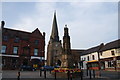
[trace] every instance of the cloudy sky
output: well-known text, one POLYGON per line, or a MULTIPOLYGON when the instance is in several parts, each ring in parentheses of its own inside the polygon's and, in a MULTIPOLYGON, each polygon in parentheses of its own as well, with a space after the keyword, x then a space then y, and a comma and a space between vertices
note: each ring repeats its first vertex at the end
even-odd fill
POLYGON ((2 21, 3 19, 6 23, 5 27, 15 29, 31 32, 37 28, 42 32, 46 32, 46 47, 47 45, 49 40, 52 27, 54 11, 56 10, 57 15, 57 19, 59 32, 60 39, 62 40, 63 34, 63 32, 65 24, 67 24, 69 29, 69 33, 71 38, 71 45, 72 49, 85 49, 93 47, 98 45, 102 43, 107 43, 111 41, 116 40, 118 37, 118 2, 2 2, 2 21))

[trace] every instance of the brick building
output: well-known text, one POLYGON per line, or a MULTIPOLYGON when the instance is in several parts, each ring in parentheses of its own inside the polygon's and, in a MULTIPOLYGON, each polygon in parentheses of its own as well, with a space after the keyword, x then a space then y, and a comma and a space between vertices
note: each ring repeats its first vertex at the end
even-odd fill
POLYGON ((39 68, 39 66, 43 65, 44 63, 45 43, 45 32, 41 33, 38 28, 33 31, 34 32, 29 32, 17 30, 6 28, 4 28, 4 23, 5 25, 4 21, 1 22, 2 32, 2 43, 1 54, 0 54, 2 57, 2 65, 3 69, 18 69, 20 65, 29 65, 39 68))

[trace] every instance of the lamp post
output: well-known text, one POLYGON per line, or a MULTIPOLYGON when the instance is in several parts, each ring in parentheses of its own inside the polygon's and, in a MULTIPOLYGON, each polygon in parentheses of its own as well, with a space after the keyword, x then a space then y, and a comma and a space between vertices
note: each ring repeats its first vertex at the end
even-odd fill
MULTIPOLYGON (((44 59, 44 57, 42 56, 42 58, 40 55, 40 61, 41 59, 39 66, 40 64, 40 68, 42 66, 41 63, 44 59)), ((42 55, 44 54, 43 53, 46 51, 40 51, 41 54, 42 52, 42 55)), ((45 61, 44 64, 45 66, 45 61)))

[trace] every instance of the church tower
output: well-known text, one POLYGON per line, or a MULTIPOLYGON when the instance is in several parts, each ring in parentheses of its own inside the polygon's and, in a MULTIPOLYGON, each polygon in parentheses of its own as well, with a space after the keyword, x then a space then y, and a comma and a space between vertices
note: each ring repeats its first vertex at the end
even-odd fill
MULTIPOLYGON (((56 16, 56 12, 55 11, 54 15, 52 27, 52 30, 50 38, 47 49, 47 65, 52 66, 58 65, 57 61, 58 63, 58 57, 62 52, 62 47, 61 40, 59 40, 59 36, 58 29, 56 16)), ((60 63, 59 65, 61 65, 60 63)))

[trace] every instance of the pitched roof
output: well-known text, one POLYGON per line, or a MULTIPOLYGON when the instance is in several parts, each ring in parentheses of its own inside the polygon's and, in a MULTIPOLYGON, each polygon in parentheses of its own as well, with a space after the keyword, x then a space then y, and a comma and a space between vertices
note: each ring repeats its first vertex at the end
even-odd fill
POLYGON ((6 28, 2 28, 2 34, 4 34, 5 36, 5 34, 9 35, 10 39, 11 38, 15 36, 22 36, 23 39, 24 37, 27 38, 30 36, 28 35, 32 33, 28 32, 17 30, 6 28))
POLYGON ((103 43, 98 46, 90 48, 84 51, 83 51, 81 55, 90 54, 88 53, 98 52, 103 45, 103 43))
POLYGON ((104 47, 100 49, 100 51, 104 51, 112 49, 120 48, 120 39, 113 41, 106 44, 105 45, 104 47))
POLYGON ((72 52, 75 53, 73 52, 77 53, 81 53, 86 50, 80 49, 71 49, 72 52))
MULTIPOLYGON (((36 32, 40 34, 42 37, 41 31, 40 33, 39 29, 34 30, 33 32, 29 32, 18 30, 7 28, 2 28, 2 35, 9 35, 9 38, 12 38, 16 36, 17 37, 19 37, 23 40, 29 40, 29 39, 31 35, 32 34, 36 32)), ((38 37, 40 37, 39 35, 38 37)))

